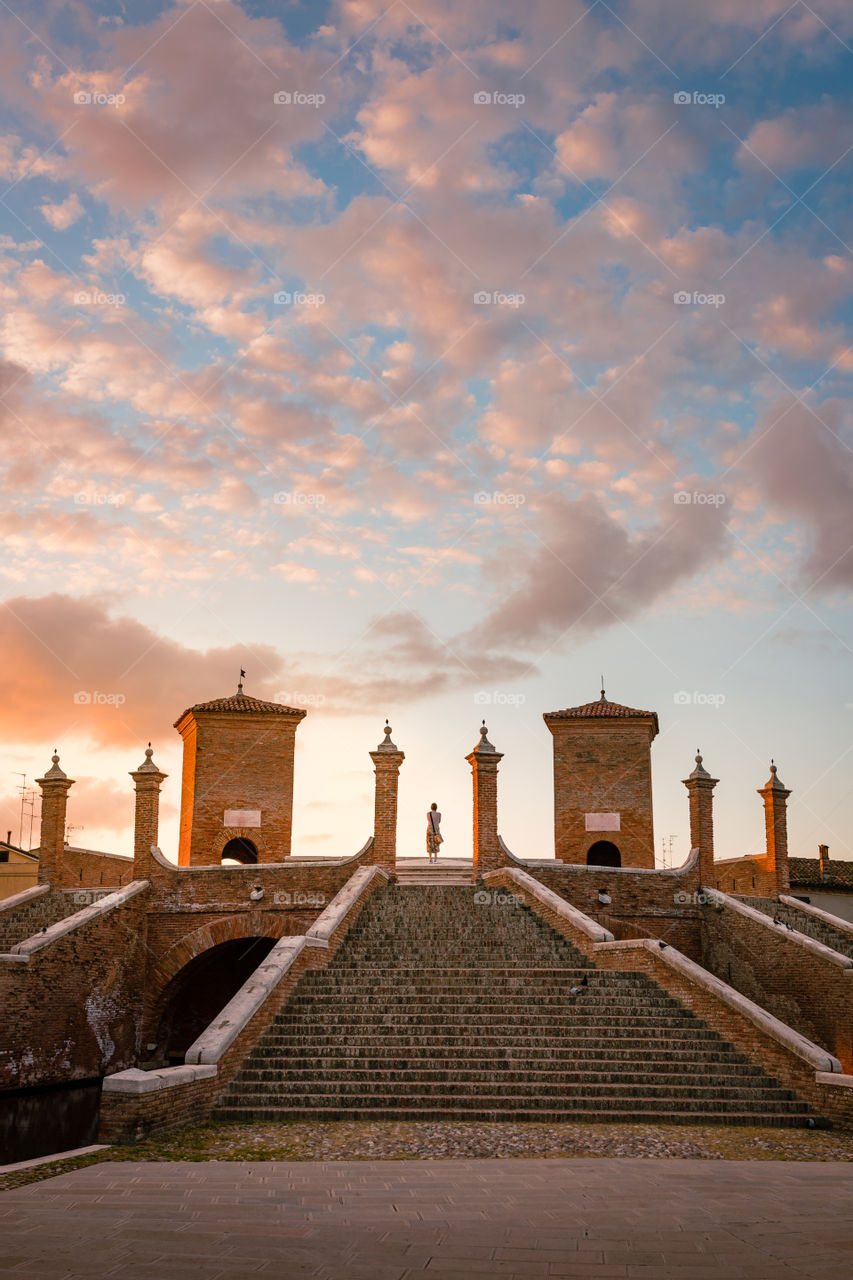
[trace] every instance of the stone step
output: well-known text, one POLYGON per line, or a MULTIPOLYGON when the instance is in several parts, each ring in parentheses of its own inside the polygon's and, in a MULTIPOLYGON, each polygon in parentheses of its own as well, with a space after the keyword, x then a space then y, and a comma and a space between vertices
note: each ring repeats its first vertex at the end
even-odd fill
POLYGON ((242 1072, 312 1068, 325 1071, 434 1069, 452 1071, 457 1068, 515 1070, 530 1074, 540 1070, 609 1069, 618 1065, 628 1071, 641 1070, 645 1067, 700 1075, 711 1070, 735 1068, 747 1074, 763 1075, 762 1069, 736 1053, 716 1050, 659 1049, 656 1053, 635 1050, 611 1049, 604 1057, 600 1046, 583 1049, 563 1049, 550 1046, 540 1049, 530 1046, 504 1047, 472 1047, 462 1056, 449 1057, 445 1046, 422 1046, 415 1056, 390 1050, 383 1053, 371 1044, 359 1047, 336 1045, 328 1048, 320 1057, 310 1054, 264 1052, 252 1058, 253 1067, 242 1067, 242 1072))
POLYGON ((642 973, 601 971, 528 909, 509 904, 478 905, 472 887, 414 884, 377 890, 326 971, 307 973, 239 1070, 216 1113, 219 1118, 261 1122, 268 1120, 556 1120, 766 1124, 805 1124, 809 1109, 642 973))
MULTIPOLYGON (((470 1032, 458 1027, 439 1036, 427 1028, 414 1032, 400 1028, 381 1025, 371 1031, 359 1026, 353 1036, 347 1036, 347 1042, 373 1047, 414 1047, 426 1044, 441 1044, 458 1052, 468 1044, 497 1044, 502 1047, 534 1045, 543 1046, 557 1042, 563 1046, 584 1048, 593 1043, 604 1045, 608 1041, 618 1041, 621 1047, 665 1047, 675 1041, 685 1044, 693 1041, 720 1043, 715 1032, 680 1028, 665 1031, 657 1027, 614 1029, 607 1025, 594 1025, 557 1038, 546 1032, 538 1034, 530 1030, 501 1030, 497 1032, 470 1032)), ((333 1033, 306 1029, 296 1029, 270 1030, 253 1052, 263 1052, 264 1047, 291 1044, 338 1044, 342 1042, 341 1029, 333 1033)))
POLYGON ((499 1100, 490 1107, 488 1098, 479 1107, 469 1109, 463 1108, 402 1105, 397 1108, 365 1106, 327 1107, 243 1107, 231 1103, 219 1106, 214 1113, 216 1119, 251 1124, 294 1121, 317 1123, 328 1121, 348 1122, 367 1121, 415 1122, 558 1123, 580 1122, 585 1123, 647 1124, 657 1120, 671 1124, 719 1125, 761 1127, 811 1127, 814 1123, 807 1113, 780 1107, 775 1110, 757 1111, 749 1107, 737 1107, 694 1109, 673 1108, 661 1116, 656 1114, 657 1103, 650 1109, 632 1104, 584 1108, 572 1103, 560 1108, 527 1109, 509 1108, 499 1100))
MULTIPOLYGON (((507 1018, 530 1009, 567 1013, 612 1010, 628 1013, 683 1011, 675 1001, 664 996, 639 995, 623 996, 601 992, 583 992, 577 995, 565 994, 522 993, 502 996, 498 993, 469 994, 459 991, 413 993, 405 991, 397 993, 376 993, 373 999, 360 992, 346 1000, 348 1012, 374 1018, 380 1013, 398 1012, 404 1016, 420 1011, 447 1010, 456 1015, 465 1015, 472 1009, 507 1018)), ((294 997, 289 1003, 288 1010, 299 1015, 315 1011, 322 1013, 331 1007, 339 1008, 340 1000, 333 991, 294 997)))
MULTIPOLYGON (((522 1060, 499 1067, 478 1065, 464 1059, 439 1068, 424 1062, 402 1064, 397 1068, 381 1067, 372 1069, 338 1060, 327 1063, 325 1080, 344 1079, 351 1082, 377 1085, 419 1082, 473 1084, 503 1083, 536 1088, 546 1085, 556 1087, 615 1084, 639 1088, 647 1085, 671 1089, 692 1088, 694 1081, 701 1081, 701 1087, 748 1087, 749 1080, 757 1080, 762 1091, 764 1078, 759 1069, 747 1074, 740 1064, 716 1064, 712 1072, 705 1063, 702 1070, 667 1069, 668 1064, 661 1062, 654 1068, 638 1061, 630 1066, 624 1063, 606 1063, 596 1068, 586 1065, 581 1069, 532 1067, 522 1060)), ((241 1070, 236 1078, 240 1087, 266 1088, 271 1082, 290 1083, 316 1079, 316 1062, 304 1059, 301 1065, 294 1064, 248 1068, 241 1070)))
MULTIPOLYGON (((378 1010, 371 1018, 358 1018, 354 1011, 346 1009, 340 1011, 298 1012, 279 1013, 274 1024, 282 1029, 297 1024, 307 1029, 319 1025, 336 1029, 345 1035, 351 1027, 369 1031, 373 1028, 432 1028, 435 1035, 445 1028, 450 1034, 467 1029, 475 1032, 485 1027, 511 1029, 516 1025, 511 1018, 504 1019, 485 1012, 455 1012, 445 1009, 433 1013, 378 1010)), ((586 1010, 579 1009, 569 1016, 554 1012, 542 1013, 532 1010, 525 1015, 524 1022, 531 1032, 550 1028, 554 1037, 571 1031, 600 1026, 602 1012, 594 1009, 586 1010)), ((612 1029, 682 1028, 689 1014, 669 1015, 626 1011, 608 1017, 608 1024, 612 1029)))
MULTIPOLYGON (((568 1085, 558 1082, 474 1081, 453 1081, 451 1086, 453 1105, 459 1107, 467 1103, 479 1105, 482 1098, 511 1100, 517 1106, 523 1103, 536 1108, 570 1100, 586 1107, 599 1103, 609 1106, 613 1101, 626 1099, 637 1105, 687 1105, 698 1102, 735 1100, 759 1109, 776 1109, 780 1103, 797 1102, 792 1092, 772 1088, 750 1087, 729 1082, 707 1085, 637 1084, 625 1081, 568 1085)), ((225 1098, 237 1098, 249 1106, 253 1100, 269 1105, 291 1105, 303 1098, 316 1105, 331 1098, 346 1106, 354 1101, 362 1105, 413 1099, 425 1100, 446 1099, 449 1082, 414 1079, 403 1081, 378 1081, 374 1084, 346 1079, 317 1081, 309 1078, 278 1083, 274 1088, 268 1081, 241 1081, 232 1085, 225 1098)))

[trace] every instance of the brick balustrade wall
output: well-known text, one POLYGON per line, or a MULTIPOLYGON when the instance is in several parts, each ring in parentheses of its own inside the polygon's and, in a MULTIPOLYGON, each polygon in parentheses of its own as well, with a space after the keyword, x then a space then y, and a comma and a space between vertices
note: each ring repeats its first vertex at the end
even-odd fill
POLYGON ((27 962, 0 960, 0 1004, 3 1010, 4 1035, 0 1055, 0 1089, 91 1078, 135 1064, 139 1048, 146 941, 145 899, 148 891, 141 892, 126 903, 98 916, 33 953, 27 962))
POLYGON ((799 1032, 836 1056, 848 1073, 853 1071, 853 968, 842 968, 801 941, 800 936, 774 924, 771 918, 762 915, 758 921, 726 905, 720 913, 711 905, 702 909, 703 952, 701 963, 725 982, 799 1032))

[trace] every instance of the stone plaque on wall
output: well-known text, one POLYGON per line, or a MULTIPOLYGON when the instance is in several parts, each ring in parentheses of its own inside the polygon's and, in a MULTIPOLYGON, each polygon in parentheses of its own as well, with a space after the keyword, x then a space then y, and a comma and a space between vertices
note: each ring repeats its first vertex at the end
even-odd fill
POLYGON ((586 831, 602 831, 609 832, 620 831, 620 813, 610 813, 603 812, 599 813, 585 813, 585 827, 586 831))
POLYGON ((225 810, 223 822, 225 827, 232 828, 261 828, 261 810, 225 810))

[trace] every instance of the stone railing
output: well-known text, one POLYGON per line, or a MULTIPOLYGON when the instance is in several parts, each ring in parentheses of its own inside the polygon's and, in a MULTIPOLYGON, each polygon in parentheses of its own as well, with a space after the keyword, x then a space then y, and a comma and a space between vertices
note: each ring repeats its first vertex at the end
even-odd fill
POLYGON ((796 908, 816 920, 829 925, 840 933, 849 935, 853 939, 853 923, 793 896, 780 895, 779 901, 787 906, 796 908))
MULTIPOLYGON (((123 888, 105 895, 74 913, 48 926, 34 935, 12 946, 10 952, 0 958, 4 960, 29 961, 30 957, 50 946, 67 935, 128 902, 149 887, 149 881, 142 880, 132 882, 123 888)), ((39 885, 35 891, 29 891, 34 895, 43 888, 39 885)))
POLYGON ((0 900, 0 912, 15 909, 49 892, 52 887, 47 883, 43 883, 25 889, 7 898, 0 900))
MULTIPOLYGON (((853 959, 796 930, 790 930, 775 923, 773 919, 764 912, 750 906, 739 898, 727 894, 719 890, 703 887, 702 892, 712 904, 717 903, 724 908, 732 911, 753 923, 783 936, 795 946, 801 946, 806 950, 841 969, 853 969, 853 959)), ((780 901, 801 907, 805 905, 781 896, 780 901)), ((829 922, 834 922, 835 918, 828 915, 829 922)), ((853 934, 853 926, 849 927, 853 934)))
POLYGON ((816 1113, 849 1127, 853 1124, 853 1076, 844 1074, 841 1061, 675 949, 658 940, 642 939, 595 944, 592 956, 597 967, 620 971, 642 971, 753 1062, 809 1103, 816 1113))
POLYGON ((102 1089, 100 1134, 103 1141, 137 1141, 146 1135, 204 1118, 260 1036, 292 993, 306 968, 325 968, 352 926, 370 894, 388 882, 388 873, 376 866, 360 867, 315 921, 306 935, 282 937, 240 990, 186 1052, 186 1065, 151 1071, 129 1070, 105 1078, 102 1089))

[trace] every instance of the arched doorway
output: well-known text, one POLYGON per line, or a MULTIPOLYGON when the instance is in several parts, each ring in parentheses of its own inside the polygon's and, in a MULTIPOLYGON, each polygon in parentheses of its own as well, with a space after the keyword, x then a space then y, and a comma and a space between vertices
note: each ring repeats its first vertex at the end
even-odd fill
POLYGON ((594 843, 587 852, 587 865, 621 867, 621 855, 617 846, 611 842, 602 840, 594 843))
POLYGON ((164 994, 157 1036, 157 1058, 171 1065, 183 1063, 185 1052, 221 1011, 271 951, 277 939, 265 937, 235 938, 210 948, 195 957, 179 971, 169 984, 164 994))
POLYGON ((258 850, 254 843, 246 837, 236 837, 228 841, 223 849, 221 857, 223 862, 227 860, 235 861, 242 864, 253 864, 258 862, 258 850))

